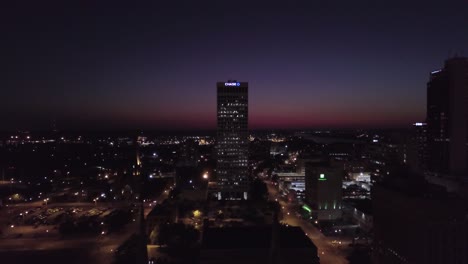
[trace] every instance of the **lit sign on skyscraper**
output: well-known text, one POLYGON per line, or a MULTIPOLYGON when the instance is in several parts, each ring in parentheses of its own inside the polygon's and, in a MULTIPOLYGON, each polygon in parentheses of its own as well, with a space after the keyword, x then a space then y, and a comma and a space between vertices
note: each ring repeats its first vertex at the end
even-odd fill
POLYGON ((240 86, 240 83, 238 82, 227 82, 226 81, 225 86, 240 86))

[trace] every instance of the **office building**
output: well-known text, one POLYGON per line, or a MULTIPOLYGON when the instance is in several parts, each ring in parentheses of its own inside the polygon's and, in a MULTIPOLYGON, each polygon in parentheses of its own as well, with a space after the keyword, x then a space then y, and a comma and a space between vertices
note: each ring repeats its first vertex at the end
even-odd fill
POLYGON ((248 183, 248 106, 248 82, 227 81, 229 82, 217 82, 217 146, 216 150, 217 158, 217 179, 218 187, 217 198, 231 200, 247 199, 248 183))
POLYGON ((467 146, 468 132, 467 128, 468 118, 468 59, 464 58, 456 57, 447 60, 443 69, 431 72, 429 81, 427 85, 427 118, 428 150, 428 170, 434 174, 439 175, 446 175, 466 177, 468 175, 467 170, 468 157, 467 152, 467 146))
POLYGON ((278 172, 274 174, 278 177, 279 189, 282 194, 289 195, 293 196, 292 199, 302 201, 305 197, 305 175, 300 173, 294 172, 278 172))
POLYGON ((411 142, 410 165, 416 171, 423 172, 427 170, 428 162, 427 127, 427 123, 418 122, 413 124, 413 137, 411 142))
POLYGON ((317 161, 315 162, 310 162, 306 163, 305 172, 305 198, 306 202, 312 210, 312 218, 320 220, 336 220, 342 218, 342 185, 344 173, 344 169, 337 164, 333 164, 328 161, 317 161))

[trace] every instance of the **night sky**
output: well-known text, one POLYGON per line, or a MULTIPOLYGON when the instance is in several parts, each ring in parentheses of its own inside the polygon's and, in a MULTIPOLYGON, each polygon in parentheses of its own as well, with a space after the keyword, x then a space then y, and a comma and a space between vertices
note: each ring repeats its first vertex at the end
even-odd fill
POLYGON ((231 79, 249 82, 250 128, 399 127, 423 120, 425 115, 426 85, 430 71, 440 68, 447 57, 456 53, 468 55, 468 1, 386 1, 380 0, 358 1, 254 1, 178 1, 170 0, 135 4, 131 0, 127 5, 98 1, 64 1, 60 4, 31 4, 27 1, 0 8, 1 38, 1 72, 0 129, 48 129, 55 119, 59 129, 213 129, 216 124, 216 82, 231 79))

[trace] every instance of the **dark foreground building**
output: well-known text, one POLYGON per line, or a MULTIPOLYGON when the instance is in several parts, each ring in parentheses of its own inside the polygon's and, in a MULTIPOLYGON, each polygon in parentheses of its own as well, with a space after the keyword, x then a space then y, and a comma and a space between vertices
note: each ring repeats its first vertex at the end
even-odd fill
POLYGON ((373 263, 380 264, 398 264, 402 263, 421 264, 439 264, 450 263, 457 264, 468 263, 467 241, 468 237, 467 227, 468 221, 463 200, 453 194, 447 192, 441 186, 430 184, 408 172, 400 172, 402 173, 373 187, 372 198, 373 205, 374 237, 373 263))
POLYGON ((204 231, 202 239, 202 246, 200 254, 200 264, 216 264, 220 263, 227 264, 287 264, 291 263, 300 264, 315 264, 319 263, 317 248, 309 238, 305 234, 300 227, 292 227, 269 225, 264 226, 250 226, 236 227, 208 228, 204 231))
POLYGON ((247 199, 248 183, 248 86, 248 82, 227 81, 229 82, 217 82, 217 89, 217 164, 218 190, 217 195, 218 199, 231 200, 247 199))

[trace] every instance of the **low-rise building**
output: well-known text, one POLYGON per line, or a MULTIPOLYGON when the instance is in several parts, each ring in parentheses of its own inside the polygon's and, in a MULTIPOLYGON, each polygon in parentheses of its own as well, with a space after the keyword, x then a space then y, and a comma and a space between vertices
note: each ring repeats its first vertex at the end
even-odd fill
POLYGON ((301 264, 318 264, 319 260, 317 248, 312 241, 308 238, 300 227, 289 227, 277 225, 228 227, 220 228, 208 228, 204 230, 202 237, 202 244, 200 252, 200 264, 216 264, 220 263, 227 264, 271 264, 269 263, 282 264, 292 263, 301 264))

